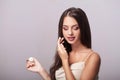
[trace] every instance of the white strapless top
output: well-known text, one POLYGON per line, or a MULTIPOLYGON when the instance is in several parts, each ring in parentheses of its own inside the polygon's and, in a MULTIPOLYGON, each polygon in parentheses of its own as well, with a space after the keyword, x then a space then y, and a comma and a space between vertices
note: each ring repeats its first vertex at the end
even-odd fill
MULTIPOLYGON (((70 67, 73 74, 76 80, 80 80, 80 76, 85 65, 85 62, 79 62, 71 64, 71 66, 70 67)), ((66 80, 65 75, 63 68, 62 66, 60 69, 59 67, 58 71, 57 69, 55 74, 56 80, 66 80)))
MULTIPOLYGON (((87 59, 91 54, 92 51, 90 51, 86 58, 85 59, 85 60, 74 63, 70 65, 70 68, 74 76, 75 80, 80 80, 80 77, 83 70, 85 66, 85 63, 87 59)), ((59 68, 58 70, 56 70, 55 74, 56 80, 66 80, 65 73, 63 67, 59 68)), ((95 80, 98 80, 98 76, 97 76, 95 80)))

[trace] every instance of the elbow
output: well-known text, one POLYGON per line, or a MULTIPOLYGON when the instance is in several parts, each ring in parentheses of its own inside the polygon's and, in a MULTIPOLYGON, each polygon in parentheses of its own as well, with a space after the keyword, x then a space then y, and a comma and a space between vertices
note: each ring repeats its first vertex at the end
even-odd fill
POLYGON ((91 78, 85 77, 81 77, 80 80, 95 80, 95 78, 91 78))

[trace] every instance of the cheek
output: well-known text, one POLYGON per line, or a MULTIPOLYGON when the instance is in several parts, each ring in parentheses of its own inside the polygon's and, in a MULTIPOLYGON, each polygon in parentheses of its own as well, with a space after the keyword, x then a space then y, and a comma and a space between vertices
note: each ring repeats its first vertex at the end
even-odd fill
POLYGON ((66 34, 66 32, 64 31, 62 31, 64 37, 66 34))
POLYGON ((75 33, 77 37, 80 37, 80 31, 79 31, 75 33))
POLYGON ((63 33, 63 37, 66 37, 66 33, 64 31, 63 33))
POLYGON ((65 31, 63 31, 63 36, 66 40, 67 36, 67 32, 65 31))

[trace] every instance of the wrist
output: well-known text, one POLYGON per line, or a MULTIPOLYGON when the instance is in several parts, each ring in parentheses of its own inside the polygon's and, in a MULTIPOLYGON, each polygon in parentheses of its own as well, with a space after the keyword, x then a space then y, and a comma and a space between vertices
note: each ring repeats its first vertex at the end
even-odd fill
POLYGON ((41 68, 38 73, 39 73, 40 76, 45 80, 51 80, 49 75, 45 69, 43 68, 41 68))
POLYGON ((62 61, 63 66, 65 64, 69 64, 69 63, 68 59, 65 59, 63 60, 62 61))
POLYGON ((38 71, 39 75, 40 74, 44 71, 44 68, 40 68, 38 71))

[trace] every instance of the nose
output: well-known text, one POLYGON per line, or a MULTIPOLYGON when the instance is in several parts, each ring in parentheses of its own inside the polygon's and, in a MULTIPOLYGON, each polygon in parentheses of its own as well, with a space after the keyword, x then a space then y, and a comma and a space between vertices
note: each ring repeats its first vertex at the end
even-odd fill
POLYGON ((73 33, 72 29, 69 29, 68 32, 69 35, 73 35, 73 33))

